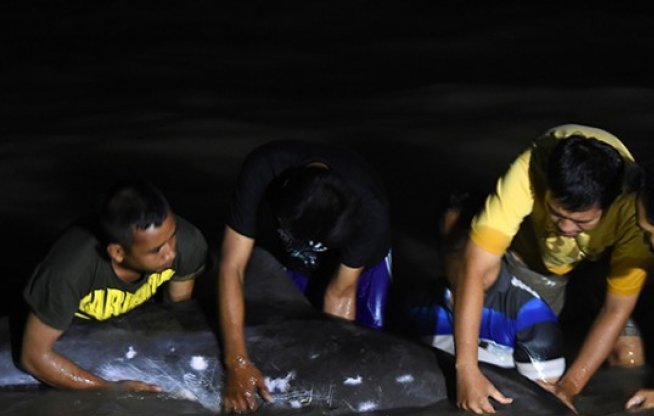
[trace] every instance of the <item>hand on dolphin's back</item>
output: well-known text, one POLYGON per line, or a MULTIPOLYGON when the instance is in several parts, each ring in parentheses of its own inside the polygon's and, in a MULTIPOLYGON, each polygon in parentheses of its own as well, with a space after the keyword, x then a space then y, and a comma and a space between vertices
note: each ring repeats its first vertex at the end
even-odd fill
POLYGON ((490 397, 501 404, 510 404, 514 400, 505 396, 483 375, 479 369, 476 367, 457 367, 457 405, 461 408, 479 414, 491 414, 496 412, 489 399, 490 397))
POLYGON ((637 410, 649 409, 654 408, 654 390, 650 389, 641 389, 634 394, 627 402, 624 407, 628 410, 637 410))
POLYGON ((131 380, 122 380, 111 383, 111 387, 116 390, 122 391, 145 392, 157 393, 162 391, 161 387, 156 385, 144 383, 139 381, 131 380))
POLYGON ((256 366, 249 360, 239 357, 232 366, 228 366, 226 369, 228 373, 226 390, 223 407, 226 412, 245 413, 253 412, 258 408, 257 391, 266 402, 272 401, 272 397, 265 384, 264 378, 256 366))
POLYGON ((577 410, 573 403, 573 399, 574 395, 560 383, 550 383, 543 381, 539 381, 538 384, 546 390, 554 395, 566 406, 576 414, 578 414, 577 410))

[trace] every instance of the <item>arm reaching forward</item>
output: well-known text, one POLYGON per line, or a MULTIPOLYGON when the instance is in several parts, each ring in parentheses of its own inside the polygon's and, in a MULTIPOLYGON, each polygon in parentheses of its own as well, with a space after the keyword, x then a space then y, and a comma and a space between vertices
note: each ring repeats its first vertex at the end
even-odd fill
POLYGON ((496 280, 499 273, 501 262, 501 256, 489 252, 478 246, 472 241, 468 241, 464 254, 464 266, 454 282, 454 317, 456 360, 457 404, 460 408, 477 413, 494 413, 495 410, 489 400, 489 396, 503 404, 511 403, 512 399, 505 397, 481 372, 478 367, 478 346, 484 291, 496 280))
POLYGON ((244 302, 243 285, 245 270, 253 248, 254 240, 238 233, 227 225, 224 236, 218 280, 219 306, 219 314, 224 352, 223 359, 227 374, 224 401, 224 411, 238 413, 256 410, 257 406, 256 396, 257 390, 266 402, 272 399, 265 385, 263 376, 253 363, 249 359, 246 349, 244 334, 244 302))
POLYGON ((38 379, 54 387, 68 389, 115 389, 142 392, 157 392, 161 391, 160 387, 132 380, 124 380, 116 382, 110 382, 81 368, 71 361, 54 351, 54 345, 61 335, 63 331, 51 327, 44 323, 34 314, 30 313, 27 320, 23 340, 23 346, 21 354, 21 364, 24 369, 38 379))

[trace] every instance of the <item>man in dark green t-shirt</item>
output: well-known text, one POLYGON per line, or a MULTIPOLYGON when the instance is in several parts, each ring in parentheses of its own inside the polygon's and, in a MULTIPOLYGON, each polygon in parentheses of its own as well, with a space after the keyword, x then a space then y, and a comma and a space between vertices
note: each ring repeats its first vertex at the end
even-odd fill
POLYGON ((76 317, 101 321, 126 313, 151 299, 162 285, 167 284, 166 298, 173 303, 190 299, 194 285, 194 278, 203 270, 207 256, 207 244, 200 231, 188 222, 174 214, 164 196, 149 184, 138 182, 116 184, 102 203, 96 227, 73 226, 60 237, 32 276, 25 289, 24 296, 31 310, 25 326, 21 356, 21 364, 24 369, 43 382, 55 387, 74 389, 120 389, 136 391, 160 391, 159 387, 134 380, 108 381, 83 369, 53 349, 55 343, 76 317))

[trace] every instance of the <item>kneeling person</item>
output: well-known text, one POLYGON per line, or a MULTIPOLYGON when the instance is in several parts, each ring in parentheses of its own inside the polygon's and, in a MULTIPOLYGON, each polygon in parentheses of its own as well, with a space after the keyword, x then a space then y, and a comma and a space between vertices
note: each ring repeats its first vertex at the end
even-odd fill
MULTIPOLYGON (((478 361, 506 368, 513 368, 526 377, 537 382, 553 383, 565 372, 564 344, 557 316, 547 304, 531 287, 511 273, 508 264, 502 263, 497 281, 485 292, 479 336, 478 361)), ((412 300, 407 308, 407 315, 412 332, 424 342, 450 354, 455 355, 454 333, 453 298, 450 289, 445 289, 443 299, 429 299, 425 302, 412 300)), ((467 195, 453 195, 441 223, 440 238, 441 252, 444 264, 444 272, 450 282, 460 265, 463 248, 469 229, 469 224, 476 209, 471 202, 471 197, 467 195)), ((425 296, 416 293, 416 298, 425 296)))
POLYGON ((297 141, 277 141, 261 146, 248 155, 241 169, 223 239, 219 276, 219 302, 225 365, 227 372, 224 406, 227 411, 243 411, 256 409, 256 389, 265 398, 269 398, 262 376, 247 355, 244 337, 244 301, 243 288, 245 271, 256 242, 272 252, 287 268, 288 273, 296 285, 314 304, 328 314, 375 328, 382 328, 390 279, 390 227, 388 202, 383 187, 362 158, 344 148, 325 144, 297 141))
POLYGON ((25 326, 21 356, 21 364, 24 369, 43 382, 55 387, 73 389, 103 389, 114 388, 137 391, 159 391, 159 387, 132 380, 114 382, 106 380, 81 368, 53 349, 55 343, 76 318, 101 321, 127 313, 152 298, 162 285, 168 284, 166 296, 169 301, 176 302, 190 299, 194 285, 194 278, 203 270, 207 256, 207 244, 200 231, 191 224, 173 213, 163 195, 150 185, 143 183, 124 183, 114 187, 103 202, 97 224, 90 227, 74 225, 61 236, 35 271, 23 294, 31 310, 25 326))
POLYGON ((573 401, 613 350, 634 337, 628 320, 633 311, 651 262, 647 246, 635 220, 636 195, 633 191, 633 175, 637 167, 632 156, 620 140, 604 130, 580 125, 563 125, 554 128, 538 139, 514 161, 505 175, 498 180, 495 192, 488 196, 483 209, 472 222, 461 265, 453 282, 457 377, 457 402, 461 408, 479 413, 494 412, 489 397, 505 404, 511 402, 477 368, 477 348, 482 304, 485 293, 497 279, 502 266, 507 264, 512 273, 535 290, 558 315, 565 302, 565 287, 572 272, 584 263, 597 261, 609 255, 610 266, 607 274, 591 276, 598 286, 604 279, 607 288, 601 308, 584 340, 579 353, 559 381, 548 387, 569 407, 574 408, 573 401))

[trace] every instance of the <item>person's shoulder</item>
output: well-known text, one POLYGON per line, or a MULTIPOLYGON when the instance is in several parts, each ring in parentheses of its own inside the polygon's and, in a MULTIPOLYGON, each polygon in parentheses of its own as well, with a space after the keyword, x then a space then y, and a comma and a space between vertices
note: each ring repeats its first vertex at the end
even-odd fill
POLYGON ((200 229, 187 220, 175 214, 177 229, 176 233, 177 239, 177 253, 176 264, 179 272, 183 274, 194 272, 201 267, 207 262, 208 254, 208 244, 203 234, 200 229))
MULTIPOLYGON (((624 216, 632 217, 636 210, 637 200, 637 193, 634 191, 625 191, 618 195, 609 207, 609 211, 612 211, 624 216)), ((611 216, 608 212, 606 216, 611 216)))
POLYGON ((64 230, 54 243, 51 248, 49 256, 62 255, 68 259, 80 257, 86 257, 99 251, 102 250, 100 241, 93 230, 84 225, 74 224, 64 230))
POLYGON ((67 279, 72 279, 81 278, 95 272, 99 262, 108 261, 104 258, 105 251, 97 237, 93 231, 81 225, 75 224, 65 230, 54 243, 38 267, 39 274, 56 275, 65 275, 67 279))
POLYGON ((179 215, 175 214, 175 219, 177 226, 176 234, 177 238, 178 246, 183 249, 188 245, 195 247, 208 245, 207 244, 206 240, 201 230, 192 223, 179 215))
POLYGON ((544 135, 548 136, 552 136, 557 139, 565 138, 574 135, 579 135, 585 137, 593 137, 601 140, 603 139, 618 140, 616 136, 606 130, 596 127, 579 124, 570 123, 553 127, 546 131, 544 135))
POLYGON ((633 159, 623 142, 615 135, 601 128, 578 124, 563 124, 552 128, 547 131, 539 138, 542 142, 555 141, 553 142, 575 135, 587 138, 593 138, 608 144, 621 153, 626 159, 633 159))

